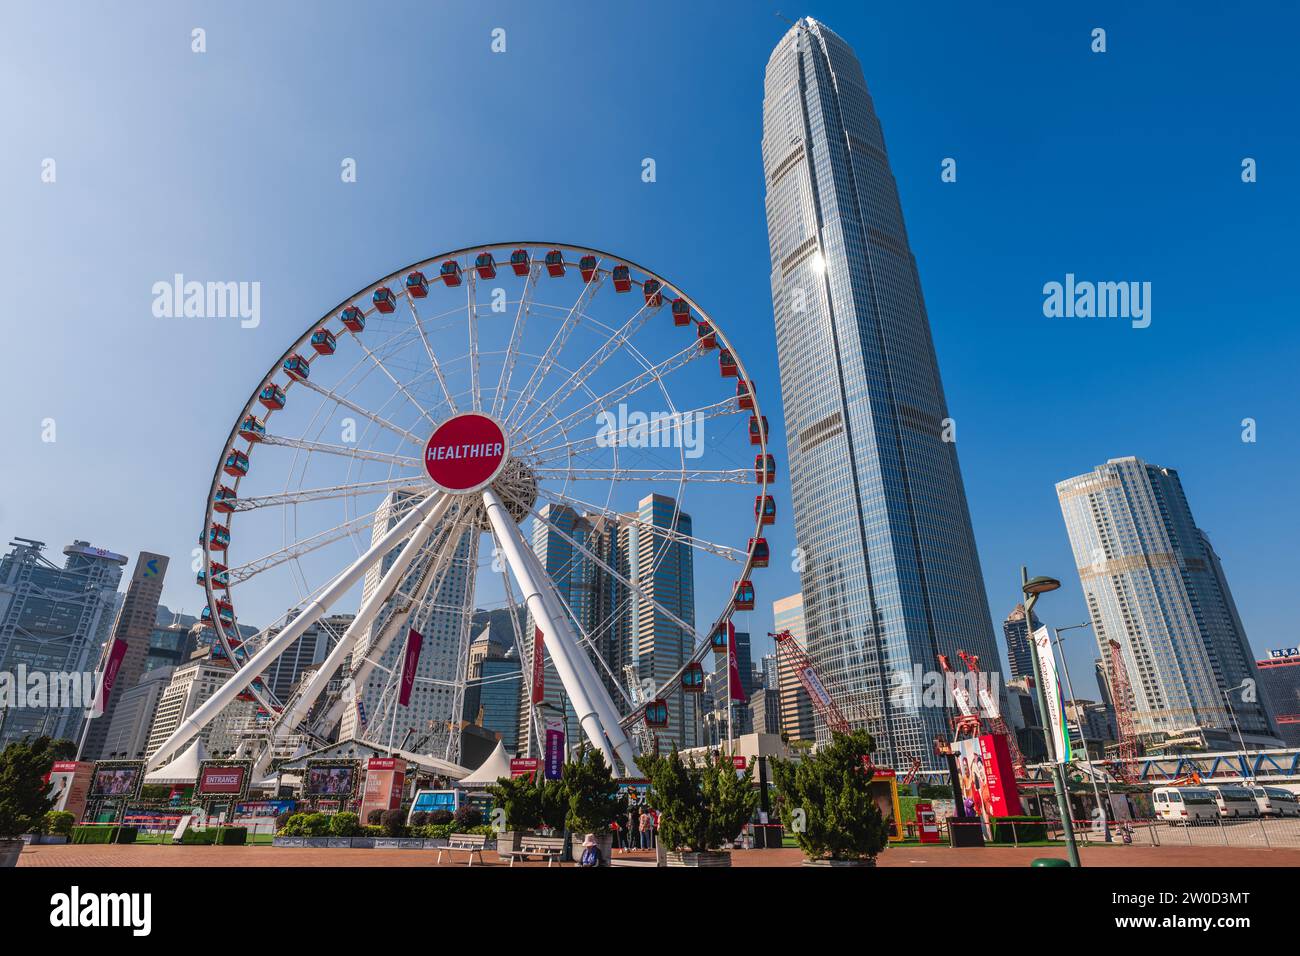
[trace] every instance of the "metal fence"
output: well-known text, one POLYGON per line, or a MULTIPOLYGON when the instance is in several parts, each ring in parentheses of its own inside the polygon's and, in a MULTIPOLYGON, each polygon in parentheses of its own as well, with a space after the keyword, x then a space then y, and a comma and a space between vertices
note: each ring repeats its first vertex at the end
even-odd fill
MULTIPOLYGON (((1300 848, 1300 817, 1224 817, 1216 816, 1183 822, 1168 821, 1156 818, 1127 819, 1104 822, 1091 819, 1073 821, 1076 840, 1082 844, 1117 843, 1147 846, 1217 846, 1275 848, 1300 848)), ((1063 835, 1059 822, 1052 820, 1047 828, 1052 839, 1062 839, 1063 835)))

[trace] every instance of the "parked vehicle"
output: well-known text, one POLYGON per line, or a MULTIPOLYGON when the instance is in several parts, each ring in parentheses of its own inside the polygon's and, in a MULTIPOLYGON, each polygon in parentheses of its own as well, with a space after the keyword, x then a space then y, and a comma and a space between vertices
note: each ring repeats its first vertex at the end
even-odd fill
POLYGON ((1258 817, 1260 813, 1255 797, 1250 788, 1238 785, 1216 785, 1209 788, 1215 796, 1220 816, 1224 818, 1251 817, 1258 817))
POLYGON ((1153 790, 1153 804, 1157 817, 1171 824, 1181 824, 1186 825, 1201 820, 1214 819, 1220 814, 1215 793, 1208 789, 1188 787, 1163 787, 1153 790))
POLYGON ((1300 799, 1292 792, 1280 787, 1262 786, 1257 786, 1252 789, 1259 813, 1264 816, 1286 817, 1291 816, 1300 816, 1300 799))

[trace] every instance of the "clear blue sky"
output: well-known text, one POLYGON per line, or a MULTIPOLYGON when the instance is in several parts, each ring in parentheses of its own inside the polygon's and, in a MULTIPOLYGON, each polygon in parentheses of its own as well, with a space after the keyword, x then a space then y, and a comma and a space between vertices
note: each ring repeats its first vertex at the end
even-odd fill
MULTIPOLYGON (((1050 624, 1087 618, 1052 485, 1112 457, 1131 454, 1180 470, 1197 521, 1214 539, 1256 650, 1297 643, 1294 545, 1300 526, 1297 474, 1297 155, 1294 6, 1265 3, 1220 13, 1215 4, 1034 4, 695 3, 287 3, 7 4, 1 27, 0 276, 7 291, 0 358, 0 535, 39 537, 56 552, 75 536, 130 555, 143 548, 173 555, 165 603, 195 611, 201 599, 186 570, 213 465, 232 419, 263 372, 312 319, 363 284, 412 260, 476 242, 553 238, 613 250, 674 278, 744 342, 743 354, 779 422, 759 139, 764 65, 786 26, 772 12, 820 17, 856 48, 881 119, 934 331, 995 625, 1015 602, 1021 563, 1066 582, 1040 609, 1050 624), (173 275, 262 282, 262 326, 154 319, 150 286, 173 275), (1045 319, 1041 287, 1070 271, 1083 278, 1152 282, 1153 324, 1143 331, 1118 321, 1045 319), (342 185, 339 162, 356 157, 359 182, 342 185), (1091 54, 1089 32, 1105 27, 1109 52, 1091 54), (1242 158, 1258 160, 1259 182, 1241 183, 1242 158), (939 181, 943 158, 957 158, 958 182, 939 181), (191 28, 207 30, 207 53, 191 53, 191 28), (507 53, 490 52, 491 29, 506 29, 507 53), (1258 442, 1240 441, 1244 417, 1258 421, 1258 442), (658 182, 641 182, 642 158, 656 159, 658 182), (41 442, 42 419, 57 420, 57 443, 41 442), (45 157, 57 161, 57 183, 40 182, 45 157)), ((758 576, 760 607, 798 588, 794 574, 776 566, 758 576)), ((786 489, 779 488, 784 520, 771 536, 777 556, 794 546, 786 489)), ((1072 635, 1076 677, 1093 657, 1091 639, 1072 635)), ((754 613, 750 627, 767 631, 771 613, 754 613)))

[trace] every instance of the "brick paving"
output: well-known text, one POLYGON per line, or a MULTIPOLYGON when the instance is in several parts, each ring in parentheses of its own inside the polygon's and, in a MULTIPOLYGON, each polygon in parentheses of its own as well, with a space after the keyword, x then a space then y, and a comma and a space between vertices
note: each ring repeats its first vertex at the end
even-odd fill
MULTIPOLYGON (((18 867, 304 867, 345 866, 436 867, 437 851, 407 850, 277 848, 264 846, 230 847, 135 845, 40 845, 25 847, 19 859, 18 867)), ((1261 849, 1241 847, 1187 846, 1141 847, 1137 846, 1083 847, 1081 853, 1084 866, 1166 868, 1212 866, 1287 867, 1300 868, 1300 849, 1261 849)), ((1065 857, 1064 850, 1056 847, 1021 848, 1001 847, 954 849, 944 846, 891 847, 877 859, 880 867, 928 866, 935 867, 1028 866, 1035 857, 1065 857)), ((804 859, 798 849, 734 851, 732 865, 743 867, 798 867, 804 859)), ((492 850, 483 852, 483 866, 506 867, 492 850)), ((653 853, 616 854, 616 859, 653 859, 653 853)), ((454 861, 444 854, 442 866, 465 866, 463 854, 454 861)), ((545 861, 520 862, 515 867, 546 867, 545 861)))

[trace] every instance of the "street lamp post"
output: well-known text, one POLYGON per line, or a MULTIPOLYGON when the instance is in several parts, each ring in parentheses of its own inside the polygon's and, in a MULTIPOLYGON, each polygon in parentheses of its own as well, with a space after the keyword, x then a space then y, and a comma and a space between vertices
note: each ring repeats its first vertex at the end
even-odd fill
POLYGON ((1034 671, 1036 695, 1042 720, 1046 747, 1058 808, 1060 813, 1070 866, 1077 868, 1081 866, 1078 850, 1074 835, 1071 813, 1065 786, 1063 769, 1055 750, 1044 682, 1041 678, 1040 660, 1032 628, 1033 608, 1040 594, 1059 589, 1061 583, 1054 578, 1040 576, 1030 579, 1026 568, 1022 566, 1022 591, 1025 596, 1025 618, 1034 671))
POLYGON ((1231 704, 1230 693, 1246 688, 1250 682, 1244 681, 1235 687, 1225 689, 1221 691, 1224 697, 1227 708, 1242 749, 1243 769, 1243 777, 1245 782, 1249 782, 1251 778, 1248 755, 1240 725, 1231 704))
POLYGON ((1105 842, 1111 842, 1108 806, 1103 806, 1100 791, 1097 782, 1095 770, 1082 724, 1078 714, 1078 701, 1073 690, 1067 661, 1064 654, 1062 634, 1066 631, 1090 627, 1090 621, 1079 624, 1054 628, 1055 639, 1054 643, 1060 653, 1060 658, 1065 677, 1068 692, 1076 707, 1076 716, 1075 721, 1081 743, 1084 747, 1089 774, 1098 808, 1102 814, 1105 842))

